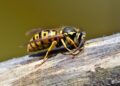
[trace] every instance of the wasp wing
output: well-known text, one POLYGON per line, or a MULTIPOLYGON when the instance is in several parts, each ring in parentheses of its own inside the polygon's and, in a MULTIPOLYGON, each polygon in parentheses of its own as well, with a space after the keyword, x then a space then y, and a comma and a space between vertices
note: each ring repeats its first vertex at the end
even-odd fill
POLYGON ((36 34, 34 33, 38 33, 41 32, 43 28, 36 28, 31 30, 30 30, 25 33, 26 36, 36 34))

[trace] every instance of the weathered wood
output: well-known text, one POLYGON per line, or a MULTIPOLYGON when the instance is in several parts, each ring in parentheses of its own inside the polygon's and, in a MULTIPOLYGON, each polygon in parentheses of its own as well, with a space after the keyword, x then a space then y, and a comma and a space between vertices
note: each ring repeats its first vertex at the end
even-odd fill
MULTIPOLYGON (((112 68, 112 69, 117 66, 119 67, 120 65, 120 35, 119 33, 114 35, 94 39, 92 39, 86 42, 84 51, 77 56, 73 59, 72 58, 70 55, 64 55, 59 53, 59 54, 51 58, 45 63, 41 66, 37 68, 35 68, 35 64, 36 65, 43 61, 41 60, 37 61, 29 63, 29 64, 20 65, 16 67, 14 67, 6 71, 2 72, 0 72, 0 85, 3 86, 82 86, 88 82, 90 82, 90 72, 94 72, 98 71, 96 69, 98 68, 103 69, 112 68)), ((120 72, 119 69, 118 71, 120 72)))

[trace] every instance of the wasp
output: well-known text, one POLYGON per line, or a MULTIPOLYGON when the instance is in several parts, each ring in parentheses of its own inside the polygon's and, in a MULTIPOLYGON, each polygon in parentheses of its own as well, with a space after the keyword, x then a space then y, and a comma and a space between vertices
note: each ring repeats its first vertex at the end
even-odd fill
POLYGON ((46 49, 47 49, 47 51, 43 59, 43 62, 40 64, 42 64, 48 59, 48 55, 50 52, 51 51, 55 48, 60 48, 58 47, 64 46, 64 47, 68 52, 68 54, 75 55, 76 55, 83 50, 84 45, 85 41, 86 34, 85 32, 81 32, 78 30, 79 29, 74 27, 68 26, 63 26, 59 28, 61 29, 60 30, 52 29, 33 29, 30 31, 29 31, 26 33, 27 35, 34 34, 30 40, 27 45, 27 52, 33 52, 40 51, 46 49), (74 47, 74 50, 68 48, 67 45, 70 45, 74 47))

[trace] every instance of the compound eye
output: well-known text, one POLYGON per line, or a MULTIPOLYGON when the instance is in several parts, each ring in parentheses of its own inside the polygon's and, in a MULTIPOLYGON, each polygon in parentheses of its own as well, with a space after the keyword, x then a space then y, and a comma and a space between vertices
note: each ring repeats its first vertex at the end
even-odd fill
POLYGON ((72 32, 76 32, 75 28, 74 27, 66 26, 65 28, 64 26, 63 33, 68 33, 68 34, 72 32))

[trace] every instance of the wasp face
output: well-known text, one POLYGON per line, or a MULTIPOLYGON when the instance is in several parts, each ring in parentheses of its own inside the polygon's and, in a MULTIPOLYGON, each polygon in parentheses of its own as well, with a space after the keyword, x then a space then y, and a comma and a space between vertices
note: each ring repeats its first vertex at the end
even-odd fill
POLYGON ((81 42, 81 40, 84 40, 86 36, 86 32, 81 32, 77 34, 78 43, 79 42, 81 42))

